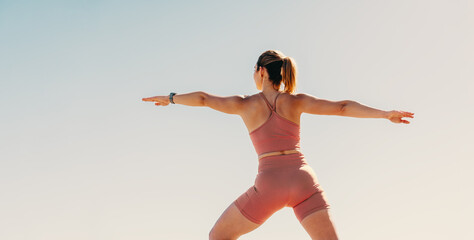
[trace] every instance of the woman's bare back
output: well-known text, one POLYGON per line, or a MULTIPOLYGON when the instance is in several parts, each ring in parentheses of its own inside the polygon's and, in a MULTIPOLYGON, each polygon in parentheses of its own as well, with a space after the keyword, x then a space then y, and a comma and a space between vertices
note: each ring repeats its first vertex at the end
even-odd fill
POLYGON ((265 123, 270 116, 271 115, 271 111, 266 104, 263 98, 258 95, 263 94, 269 102, 274 108, 275 99, 277 96, 276 103, 276 112, 282 117, 287 119, 296 124, 300 125, 300 118, 301 114, 295 106, 295 95, 283 92, 278 93, 276 92, 271 96, 267 96, 263 92, 246 97, 245 110, 241 115, 242 118, 247 128, 249 133, 250 133, 265 123))

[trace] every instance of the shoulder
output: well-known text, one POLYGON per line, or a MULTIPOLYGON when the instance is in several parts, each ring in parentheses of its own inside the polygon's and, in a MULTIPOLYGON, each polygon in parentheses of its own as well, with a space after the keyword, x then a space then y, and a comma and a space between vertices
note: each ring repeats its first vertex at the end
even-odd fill
POLYGON ((283 101, 289 105, 290 105, 293 110, 298 112, 302 112, 304 107, 307 103, 313 96, 310 95, 305 93, 289 93, 283 92, 279 98, 281 97, 283 101))
POLYGON ((254 94, 252 95, 235 95, 228 97, 229 101, 233 102, 233 104, 241 106, 239 107, 241 108, 247 108, 251 107, 257 102, 257 98, 259 98, 258 94, 254 94))
POLYGON ((255 93, 257 94, 247 95, 239 95, 241 98, 242 102, 248 103, 255 102, 260 98, 259 93, 255 93))
POLYGON ((296 104, 305 104, 303 103, 311 99, 315 99, 315 97, 309 94, 305 93, 295 93, 297 94, 292 94, 293 98, 293 100, 294 100, 296 104))
POLYGON ((301 100, 306 98, 310 96, 311 96, 311 95, 304 93, 296 93, 291 95, 297 100, 301 100))
POLYGON ((281 92, 278 98, 284 99, 285 102, 291 102, 291 104, 297 104, 297 102, 302 100, 307 95, 303 93, 293 93, 281 92))

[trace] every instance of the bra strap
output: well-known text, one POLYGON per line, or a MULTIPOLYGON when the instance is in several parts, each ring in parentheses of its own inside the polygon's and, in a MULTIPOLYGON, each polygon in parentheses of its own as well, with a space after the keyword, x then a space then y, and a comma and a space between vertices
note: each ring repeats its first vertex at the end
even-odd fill
POLYGON ((270 110, 274 111, 274 109, 270 104, 266 98, 261 91, 260 93, 259 93, 264 100, 267 105, 270 109, 270 110))
POLYGON ((275 98, 273 106, 274 106, 274 110, 276 111, 276 103, 277 99, 280 94, 280 91, 275 98))

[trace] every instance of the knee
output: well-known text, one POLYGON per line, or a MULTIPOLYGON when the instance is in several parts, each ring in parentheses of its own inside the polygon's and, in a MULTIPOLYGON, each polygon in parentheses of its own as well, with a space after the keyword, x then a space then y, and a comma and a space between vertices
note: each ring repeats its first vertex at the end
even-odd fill
POLYGON ((209 240, 214 240, 218 239, 215 233, 214 229, 211 229, 209 233, 209 240))
POLYGON ((235 240, 238 238, 235 238, 224 236, 213 228, 209 233, 209 240, 235 240))

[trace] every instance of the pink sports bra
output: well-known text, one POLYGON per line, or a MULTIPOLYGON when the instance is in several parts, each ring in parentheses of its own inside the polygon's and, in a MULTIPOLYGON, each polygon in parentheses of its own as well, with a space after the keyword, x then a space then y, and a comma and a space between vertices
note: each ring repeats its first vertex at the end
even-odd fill
POLYGON ((261 91, 259 94, 264 100, 271 111, 271 115, 269 117, 261 126, 249 133, 251 140, 258 155, 264 153, 285 150, 300 149, 300 126, 297 124, 279 115, 276 111, 276 101, 280 93, 276 96, 275 101, 272 107, 261 91))

